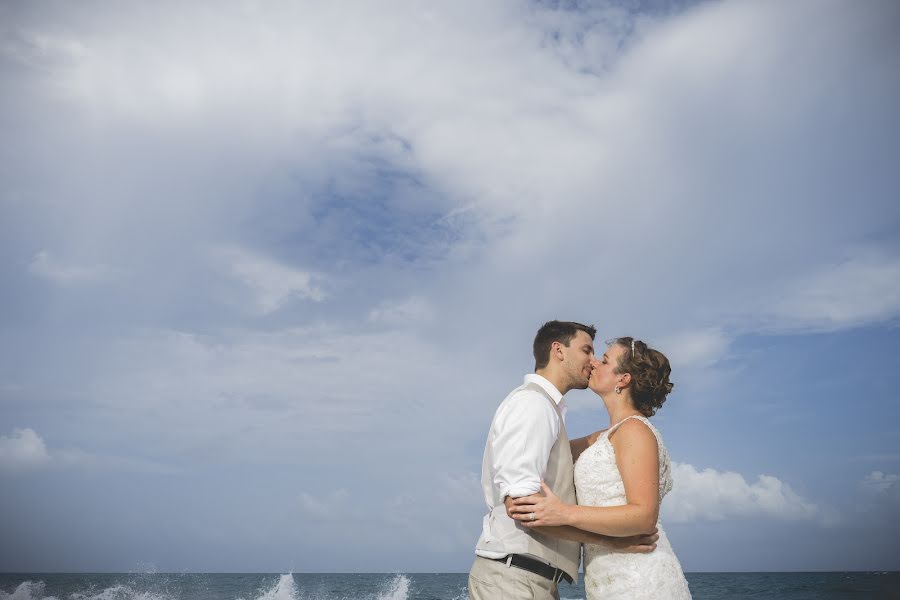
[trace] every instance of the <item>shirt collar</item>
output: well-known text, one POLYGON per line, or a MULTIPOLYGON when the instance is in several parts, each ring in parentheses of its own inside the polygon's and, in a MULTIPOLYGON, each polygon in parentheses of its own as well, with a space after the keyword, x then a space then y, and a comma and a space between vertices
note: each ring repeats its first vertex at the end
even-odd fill
POLYGON ((524 381, 527 383, 533 383, 538 385, 545 390, 557 406, 564 407, 565 403, 563 398, 563 394, 548 380, 542 376, 533 373, 525 376, 524 381))

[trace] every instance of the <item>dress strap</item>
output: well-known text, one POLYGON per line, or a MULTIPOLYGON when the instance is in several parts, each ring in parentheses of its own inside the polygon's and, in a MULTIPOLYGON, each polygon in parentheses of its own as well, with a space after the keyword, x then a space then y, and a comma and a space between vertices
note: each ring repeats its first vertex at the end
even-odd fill
POLYGON ((636 418, 642 421, 649 426, 645 417, 641 415, 630 415, 610 427, 606 432, 607 437, 613 433, 623 424, 629 419, 636 418))
POLYGON ((663 447, 661 436, 659 432, 650 422, 648 418, 642 415, 632 415, 623 419, 611 427, 606 433, 607 437, 613 433, 617 429, 628 420, 633 418, 639 420, 644 423, 653 434, 661 451, 663 447))

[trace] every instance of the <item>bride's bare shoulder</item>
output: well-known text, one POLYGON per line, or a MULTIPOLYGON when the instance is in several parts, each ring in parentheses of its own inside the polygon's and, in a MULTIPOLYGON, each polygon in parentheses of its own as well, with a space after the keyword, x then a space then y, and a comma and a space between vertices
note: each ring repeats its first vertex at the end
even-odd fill
POLYGON ((641 419, 635 418, 631 418, 624 422, 614 431, 609 436, 611 442, 617 447, 621 444, 644 446, 656 448, 658 444, 656 436, 649 425, 641 419))

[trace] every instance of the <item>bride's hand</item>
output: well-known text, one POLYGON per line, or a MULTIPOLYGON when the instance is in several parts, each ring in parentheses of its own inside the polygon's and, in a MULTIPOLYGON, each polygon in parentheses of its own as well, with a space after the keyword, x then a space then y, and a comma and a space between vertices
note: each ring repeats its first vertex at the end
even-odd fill
POLYGON ((509 516, 527 527, 568 525, 569 519, 569 510, 571 506, 561 501, 544 482, 541 483, 543 495, 534 494, 530 496, 512 499, 512 505, 508 511, 509 516))

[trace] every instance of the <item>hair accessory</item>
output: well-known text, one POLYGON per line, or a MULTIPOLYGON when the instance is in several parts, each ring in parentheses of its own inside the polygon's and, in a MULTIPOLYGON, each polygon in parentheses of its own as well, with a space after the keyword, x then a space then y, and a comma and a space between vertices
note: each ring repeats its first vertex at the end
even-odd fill
POLYGON ((635 343, 634 338, 631 343, 632 358, 634 359, 635 355, 635 343))

